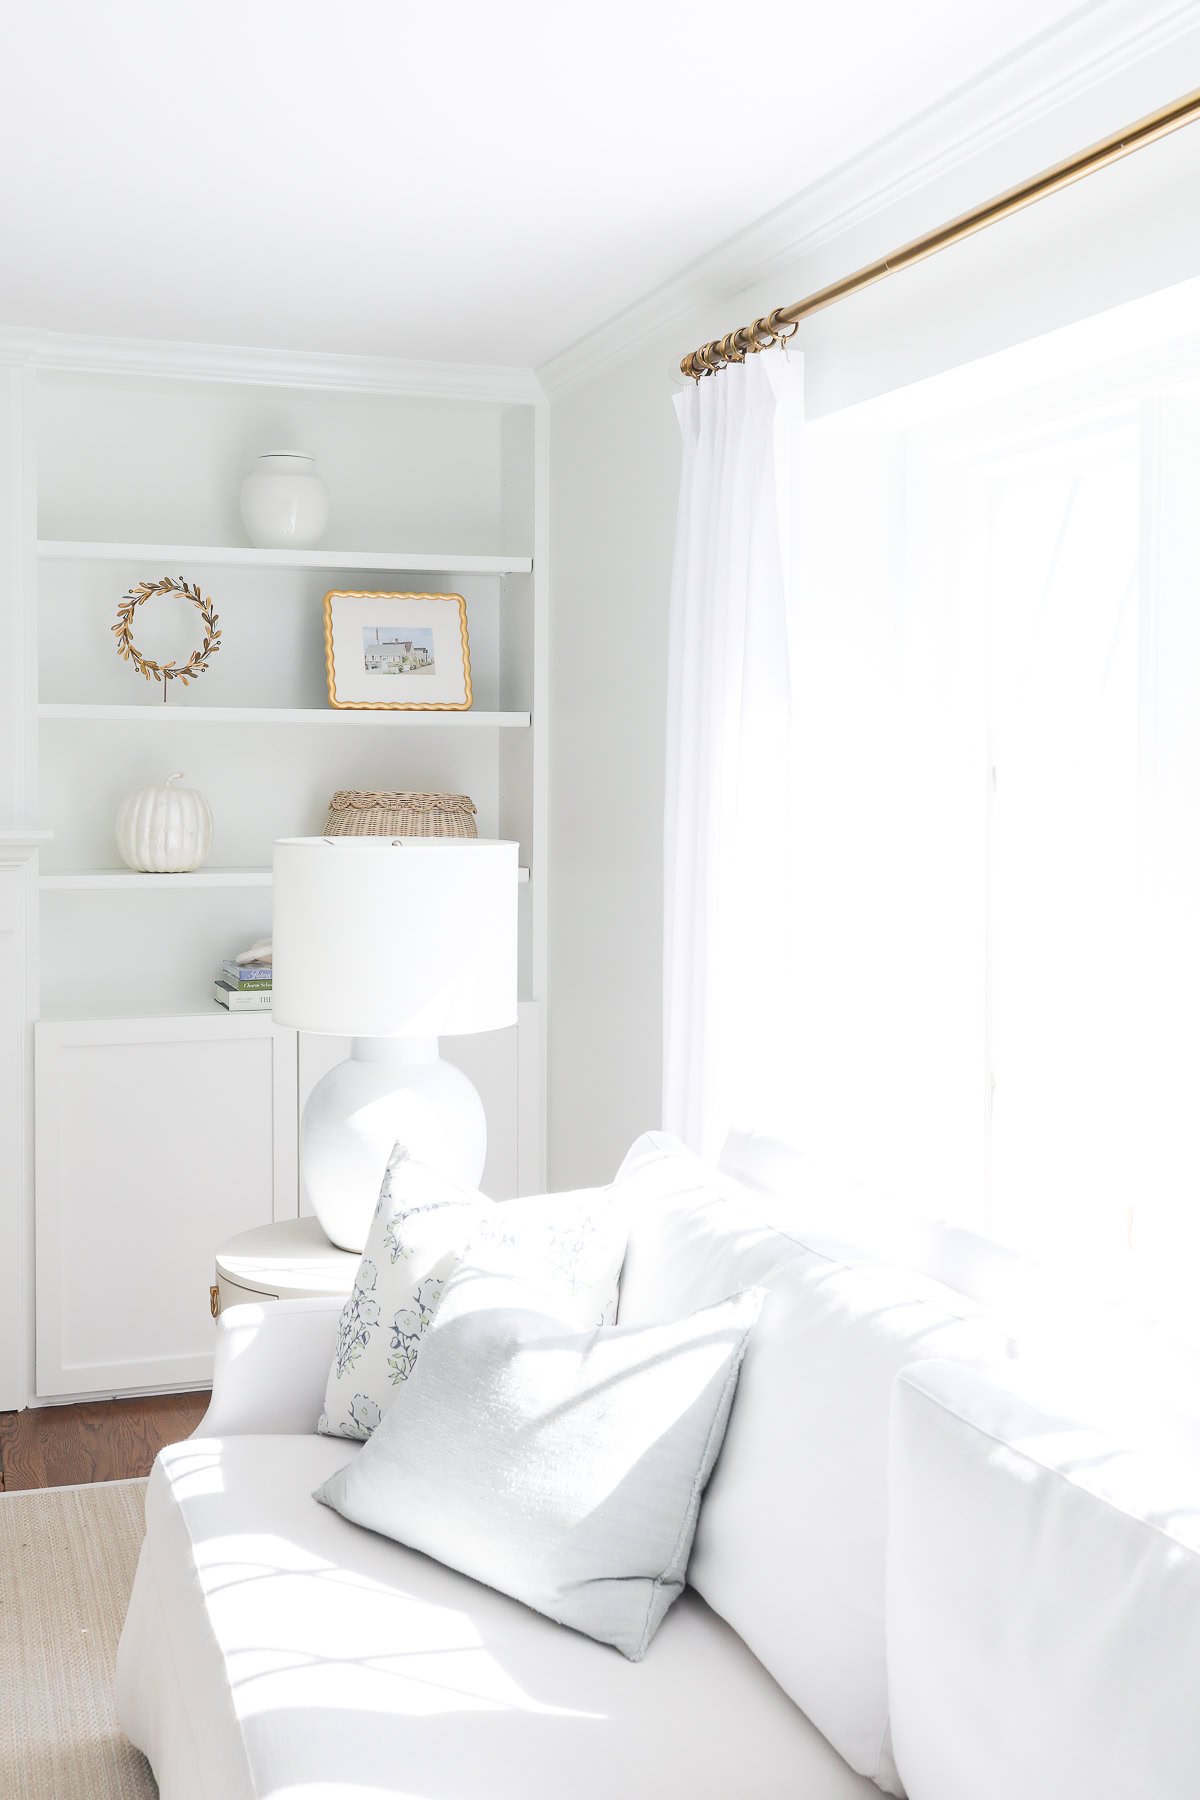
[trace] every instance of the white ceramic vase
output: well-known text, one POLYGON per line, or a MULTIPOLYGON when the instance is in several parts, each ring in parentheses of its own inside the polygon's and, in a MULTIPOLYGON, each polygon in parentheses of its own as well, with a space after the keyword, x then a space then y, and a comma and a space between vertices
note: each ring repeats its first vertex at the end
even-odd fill
POLYGON ((241 510, 245 528, 252 543, 259 548, 315 548, 321 541, 329 519, 329 497, 311 454, 294 451, 282 451, 261 454, 241 487, 241 510))
POLYGON ((182 779, 181 772, 169 776, 163 785, 136 789, 125 798, 118 812, 115 831, 118 851, 126 865, 135 871, 167 874, 190 872, 205 863, 211 846, 212 819, 207 800, 196 790, 171 786, 182 779))

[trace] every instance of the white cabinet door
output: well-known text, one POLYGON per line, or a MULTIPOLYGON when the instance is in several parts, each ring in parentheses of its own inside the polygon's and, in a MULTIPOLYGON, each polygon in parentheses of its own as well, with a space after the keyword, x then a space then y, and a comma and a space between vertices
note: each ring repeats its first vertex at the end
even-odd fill
POLYGON ((209 1016, 39 1023, 35 1031, 37 1394, 49 1397, 200 1384, 212 1374, 212 1328, 209 1304, 215 1249, 235 1233, 296 1214, 296 1037, 260 1017, 229 1017, 216 1010, 209 1016))

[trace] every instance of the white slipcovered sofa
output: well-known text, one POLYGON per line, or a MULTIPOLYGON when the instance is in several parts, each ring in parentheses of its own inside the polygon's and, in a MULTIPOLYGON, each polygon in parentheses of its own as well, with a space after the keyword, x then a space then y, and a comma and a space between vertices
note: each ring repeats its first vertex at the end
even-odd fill
POLYGON ((863 1800, 881 1790, 922 1800, 1192 1800, 1200 1790, 1200 1504, 1148 1502, 1146 1469, 1011 1392, 1012 1337, 976 1302, 913 1268, 837 1243, 792 1195, 766 1196, 699 1164, 669 1140, 641 1139, 622 1171, 633 1223, 619 1306, 623 1322, 677 1316, 750 1284, 767 1290, 689 1566, 689 1587, 638 1664, 314 1502, 311 1490, 358 1452, 352 1443, 315 1434, 340 1304, 309 1300, 233 1309, 220 1321, 213 1403, 197 1435, 159 1456, 147 1492, 147 1533, 118 1660, 118 1707, 123 1728, 151 1759, 165 1800, 611 1800, 863 1800))

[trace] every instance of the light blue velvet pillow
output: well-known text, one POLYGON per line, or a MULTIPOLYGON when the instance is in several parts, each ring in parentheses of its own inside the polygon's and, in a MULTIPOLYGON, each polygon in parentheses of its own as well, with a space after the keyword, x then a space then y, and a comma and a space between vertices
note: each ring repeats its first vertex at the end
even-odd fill
POLYGON ((316 1497, 351 1520, 419 1550, 638 1660, 683 1585, 701 1500, 723 1439, 747 1338, 763 1300, 760 1290, 748 1290, 672 1323, 580 1330, 549 1313, 537 1291, 474 1261, 469 1251, 423 1340, 419 1363, 359 1456, 317 1490, 316 1497))

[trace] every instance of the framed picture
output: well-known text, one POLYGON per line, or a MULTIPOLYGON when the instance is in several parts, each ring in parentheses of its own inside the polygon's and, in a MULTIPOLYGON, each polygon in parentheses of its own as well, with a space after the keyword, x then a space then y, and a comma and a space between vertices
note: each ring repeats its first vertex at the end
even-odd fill
POLYGON ((465 600, 457 594, 391 593, 334 590, 325 595, 325 642, 329 701, 333 707, 351 709, 428 710, 467 710, 473 705, 465 600))

